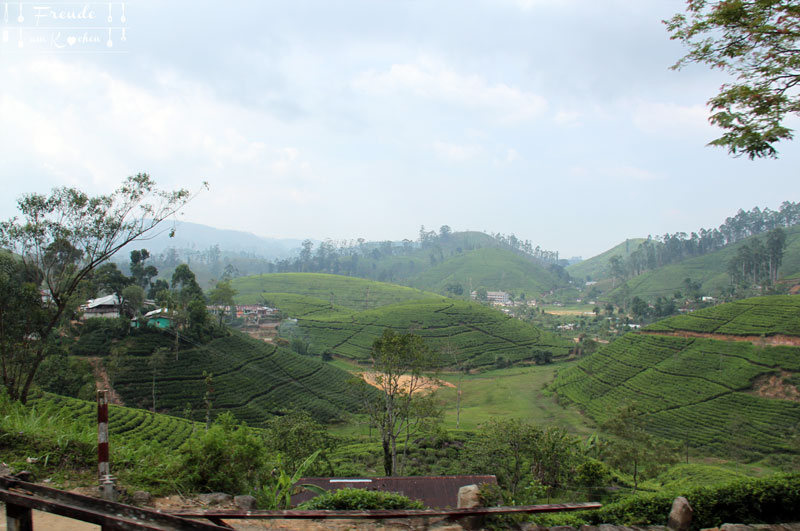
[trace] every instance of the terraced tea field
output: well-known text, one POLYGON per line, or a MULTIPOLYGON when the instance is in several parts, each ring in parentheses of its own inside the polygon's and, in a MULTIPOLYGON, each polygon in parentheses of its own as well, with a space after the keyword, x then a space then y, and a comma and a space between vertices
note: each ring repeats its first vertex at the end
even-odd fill
MULTIPOLYGON (((150 412, 145 410, 113 405, 109 405, 109 436, 114 440, 130 443, 148 443, 155 442, 168 449, 178 449, 197 429, 203 429, 203 425, 186 419, 150 412)), ((37 407, 57 407, 62 415, 66 415, 90 429, 96 429, 97 421, 97 403, 58 395, 46 394, 33 401, 37 407)))
MULTIPOLYGON (((322 302, 324 308, 340 307, 359 311, 416 300, 444 300, 443 296, 415 289, 387 283, 337 275, 310 273, 275 273, 238 278, 233 281, 233 286, 238 292, 236 298, 237 304, 259 304, 266 300, 273 301, 284 309, 279 303, 288 295, 308 297, 313 301, 322 302)), ((294 296, 291 301, 300 301, 304 300, 294 296)))
MULTIPOLYGON (((753 386, 769 377, 777 386, 795 387, 794 374, 800 372, 800 348, 792 346, 766 346, 758 342, 726 341, 708 337, 680 337, 666 334, 682 331, 731 335, 780 334, 799 335, 800 298, 784 297, 760 297, 728 304, 659 322, 647 329, 651 333, 630 333, 576 364, 560 371, 550 388, 562 399, 574 403, 596 421, 603 422, 624 404, 635 402, 644 415, 648 429, 659 436, 677 441, 688 441, 692 447, 720 454, 797 453, 796 433, 800 423, 800 401, 761 396, 753 386)), ((797 396, 796 390, 792 393, 771 393, 775 396, 797 396)))
POLYGON ((648 326, 643 330, 653 332, 686 332, 741 336, 768 336, 780 335, 800 337, 800 297, 789 295, 784 296, 770 296, 751 298, 700 310, 689 314, 671 317, 648 326))
MULTIPOLYGON (((572 345, 550 333, 486 307, 470 302, 445 299, 440 301, 421 301, 387 306, 374 310, 350 314, 336 313, 324 315, 309 314, 298 319, 298 325, 312 352, 330 351, 340 356, 355 360, 368 360, 372 343, 378 338, 386 327, 400 332, 412 331, 421 336, 435 352, 448 345, 458 350, 460 360, 476 367, 494 365, 500 358, 509 362, 532 360, 537 352, 550 351, 555 359, 566 357, 572 345)), ((437 359, 440 366, 452 365, 453 360, 445 357, 437 359)))
MULTIPOLYGON (((203 371, 213 374, 212 417, 227 410, 251 426, 259 426, 271 416, 292 409, 303 409, 322 422, 341 418, 343 413, 355 411, 358 407, 356 399, 345 392, 351 374, 318 360, 238 334, 186 351, 181 351, 179 360, 167 359, 162 366, 155 369, 155 398, 157 411, 182 415, 189 405, 194 419, 199 420, 204 417, 204 397, 207 391, 203 371)), ((151 408, 153 399, 153 369, 147 356, 125 356, 122 361, 122 368, 114 383, 116 390, 127 405, 143 408, 151 408)))

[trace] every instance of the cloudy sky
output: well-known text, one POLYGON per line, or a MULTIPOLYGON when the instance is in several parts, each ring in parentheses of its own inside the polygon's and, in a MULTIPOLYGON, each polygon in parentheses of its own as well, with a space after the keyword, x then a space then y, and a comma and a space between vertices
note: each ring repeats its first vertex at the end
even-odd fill
POLYGON ((800 142, 782 144, 780 160, 731 159, 724 150, 704 146, 719 133, 707 125, 706 101, 727 78, 698 65, 675 73, 667 68, 682 55, 681 45, 670 41, 661 20, 683 9, 683 0, 266 1, 226 2, 132 0, 124 3, 82 3, 0 3, 0 219, 15 215, 15 200, 27 192, 46 192, 57 186, 77 186, 92 193, 110 193, 126 175, 147 171, 162 187, 198 189, 203 180, 211 185, 186 208, 184 220, 275 237, 414 239, 420 226, 511 233, 566 256, 592 256, 627 238, 715 227, 740 208, 777 207, 784 200, 797 201, 800 142))

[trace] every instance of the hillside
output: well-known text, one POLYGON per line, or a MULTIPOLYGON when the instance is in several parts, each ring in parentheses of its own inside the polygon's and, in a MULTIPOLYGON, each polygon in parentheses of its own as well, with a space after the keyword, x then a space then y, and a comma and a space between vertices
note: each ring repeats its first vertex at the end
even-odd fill
MULTIPOLYGON (((622 286, 618 287, 617 291, 627 288, 629 297, 637 296, 649 300, 659 296, 667 296, 683 289, 685 279, 689 278, 695 282, 700 282, 702 293, 715 294, 729 286, 731 282, 727 270, 729 261, 734 257, 741 246, 748 244, 755 238, 763 239, 764 235, 749 237, 737 243, 729 245, 717 251, 691 258, 653 270, 647 271, 630 279, 622 286)), ((779 273, 779 278, 797 277, 800 273, 800 225, 786 229, 786 246, 782 263, 779 273)), ((613 292, 601 298, 606 300, 613 296, 613 292)))
POLYGON ((445 294, 448 285, 459 284, 463 287, 465 297, 468 292, 482 287, 490 291, 505 291, 516 295, 525 294, 529 299, 538 296, 556 287, 559 283, 558 277, 533 259, 506 249, 491 247, 486 247, 455 255, 428 269, 421 274, 409 280, 409 285, 426 290, 445 294))
POLYGON ((233 286, 238 292, 236 299, 238 304, 258 304, 273 299, 280 294, 289 294, 311 298, 317 301, 326 301, 329 308, 333 305, 353 310, 363 310, 416 300, 444 300, 442 296, 420 290, 387 283, 337 275, 314 273, 276 273, 234 279, 233 286))
POLYGON ((754 457, 758 454, 799 452, 794 440, 800 415, 800 392, 796 375, 800 370, 800 346, 767 346, 770 341, 729 341, 729 334, 785 334, 800 339, 800 298, 784 296, 749 299, 696 312, 692 315, 671 318, 657 323, 641 333, 631 333, 559 373, 550 388, 563 400, 574 403, 596 421, 603 422, 624 404, 635 403, 645 416, 648 429, 661 437, 683 442, 698 450, 742 458, 754 457), (674 333, 681 331, 704 331, 705 337, 682 337, 674 333))
POLYGON ((358 407, 356 400, 345 392, 350 374, 326 363, 239 334, 235 334, 180 353, 179 360, 168 358, 154 368, 150 356, 127 355, 121 357, 114 379, 114 387, 126 405, 141 408, 152 408, 154 379, 156 411, 181 415, 189 408, 195 421, 205 417, 204 401, 207 388, 203 372, 213 374, 211 399, 213 416, 229 410, 238 418, 256 427, 272 416, 291 409, 305 410, 320 421, 329 421, 341 418, 343 413, 355 411, 358 407))
POLYGON ((609 277, 609 260, 614 256, 618 256, 624 259, 637 249, 645 239, 643 238, 631 238, 600 254, 588 259, 569 265, 566 269, 570 276, 581 279, 591 278, 593 280, 609 277))
MULTIPOLYGON (((329 351, 340 356, 356 360, 368 360, 372 344, 387 326, 399 332, 411 331, 423 337, 433 350, 438 351, 447 345, 458 349, 460 363, 466 362, 474 367, 483 367, 495 364, 502 358, 505 362, 531 361, 537 352, 550 351, 555 358, 566 357, 572 344, 533 326, 476 303, 446 299, 438 301, 417 301, 349 314, 340 312, 325 314, 310 314, 300 318, 297 323, 300 336, 308 342, 311 353, 329 351)), ((442 366, 453 365, 453 360, 443 356, 437 363, 442 366)))

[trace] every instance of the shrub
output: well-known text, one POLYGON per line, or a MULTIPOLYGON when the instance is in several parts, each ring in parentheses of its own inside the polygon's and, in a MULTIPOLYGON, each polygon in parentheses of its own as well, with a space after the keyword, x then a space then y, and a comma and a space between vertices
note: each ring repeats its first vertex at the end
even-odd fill
POLYGON ((299 508, 304 509, 331 510, 363 510, 386 509, 425 509, 424 505, 418 500, 412 500, 402 494, 380 491, 372 491, 363 489, 345 488, 320 495, 300 505, 299 508))
POLYGON ((234 494, 249 493, 259 486, 266 474, 267 462, 266 450, 262 439, 243 424, 238 424, 231 413, 227 412, 220 415, 208 430, 188 440, 180 449, 176 469, 173 473, 179 484, 190 491, 223 492, 234 494))

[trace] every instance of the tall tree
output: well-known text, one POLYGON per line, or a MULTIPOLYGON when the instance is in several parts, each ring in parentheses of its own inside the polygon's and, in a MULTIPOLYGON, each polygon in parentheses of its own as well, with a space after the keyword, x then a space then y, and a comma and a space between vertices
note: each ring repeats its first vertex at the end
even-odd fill
POLYGON ((746 154, 749 158, 776 157, 778 152, 774 146, 779 141, 793 138, 792 130, 783 125, 786 118, 800 113, 800 93, 797 89, 800 78, 800 50, 797 42, 800 37, 800 8, 796 0, 688 0, 686 11, 665 22, 673 40, 680 40, 690 51, 672 67, 678 69, 689 63, 703 63, 733 75, 736 81, 722 85, 719 93, 708 101, 712 114, 710 121, 728 132, 709 144, 727 148, 732 155, 746 154))
POLYGON ((187 190, 161 191, 147 174, 140 174, 127 178, 113 194, 91 197, 76 188, 61 188, 53 190, 50 195, 28 194, 16 203, 22 216, 0 223, 0 245, 18 253, 25 264, 37 269, 41 274, 41 285, 46 294, 40 305, 49 315, 35 330, 35 340, 24 342, 24 349, 0 361, 15 366, 4 383, 10 397, 26 402, 37 370, 46 356, 48 340, 55 335, 60 325, 71 316, 68 310, 74 303, 73 298, 88 275, 127 244, 151 236, 162 222, 183 207, 191 197, 187 190))
POLYGON ((384 459, 384 469, 387 476, 398 475, 398 458, 397 441, 403 436, 407 443, 412 434, 426 427, 428 423, 438 420, 439 413, 425 388, 426 379, 422 372, 432 367, 432 354, 421 338, 413 334, 398 334, 390 329, 385 329, 382 335, 372 345, 372 356, 375 385, 381 393, 376 398, 374 394, 365 396, 365 405, 371 420, 380 432, 384 459))

